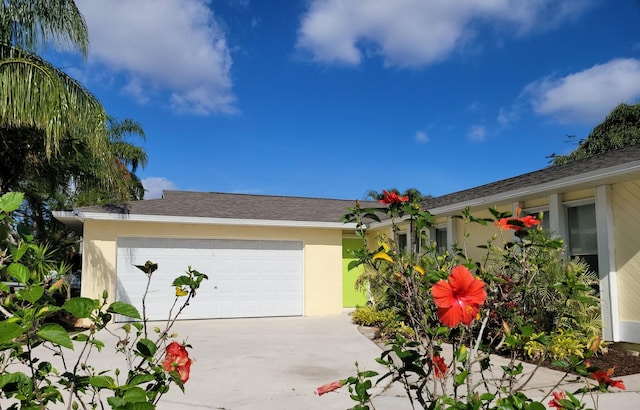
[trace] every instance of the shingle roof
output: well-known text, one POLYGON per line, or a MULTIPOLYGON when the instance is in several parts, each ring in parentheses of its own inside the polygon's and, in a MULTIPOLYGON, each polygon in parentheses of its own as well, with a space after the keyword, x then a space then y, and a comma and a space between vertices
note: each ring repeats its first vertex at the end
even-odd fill
POLYGON ((139 215, 176 216, 214 218, 296 221, 331 222, 341 222, 341 216, 347 212, 347 208, 355 206, 355 200, 328 199, 297 197, 204 192, 174 191, 164 191, 163 199, 157 199, 138 201, 132 201, 123 205, 117 205, 93 207, 84 207, 77 210, 86 213, 96 212, 103 213, 111 213, 139 215))
POLYGON ((470 202, 479 198, 492 197, 530 187, 539 186, 543 184, 579 176, 592 172, 604 171, 605 169, 618 167, 640 161, 640 144, 637 144, 588 158, 561 165, 547 167, 543 169, 468 189, 425 200, 424 204, 427 209, 431 209, 470 202))
MULTIPOLYGON (((214 218, 287 221, 340 222, 341 216, 351 207, 355 206, 355 200, 329 199, 298 197, 205 192, 173 191, 165 191, 162 199, 135 201, 122 205, 91 207, 84 207, 76 210, 85 213, 110 213, 119 214, 214 218)), ((549 167, 533 172, 476 187, 425 200, 424 207, 429 210, 455 205, 463 205, 479 198, 496 197, 525 188, 538 186, 591 173, 605 173, 606 170, 619 167, 624 174, 625 164, 640 166, 640 144, 638 144, 567 164, 549 167)), ((362 201, 363 207, 372 206, 379 206, 378 202, 362 201)))

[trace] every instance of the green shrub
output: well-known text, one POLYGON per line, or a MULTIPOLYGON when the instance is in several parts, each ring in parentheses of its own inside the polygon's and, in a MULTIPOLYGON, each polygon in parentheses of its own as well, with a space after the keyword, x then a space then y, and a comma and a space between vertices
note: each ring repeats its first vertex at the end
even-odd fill
POLYGON ((364 326, 374 326, 382 328, 393 322, 397 322, 396 313, 391 309, 378 310, 375 306, 367 305, 369 306, 359 307, 352 313, 352 319, 353 323, 364 326))

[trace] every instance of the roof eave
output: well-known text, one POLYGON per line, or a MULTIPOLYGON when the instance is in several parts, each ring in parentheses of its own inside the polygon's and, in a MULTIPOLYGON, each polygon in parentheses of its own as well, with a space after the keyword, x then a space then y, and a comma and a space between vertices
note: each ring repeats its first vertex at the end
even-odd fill
POLYGON ((225 225, 242 226, 265 227, 317 228, 330 229, 356 229, 356 223, 308 221, 280 220, 246 219, 200 217, 157 215, 127 214, 116 214, 93 212, 86 212, 76 211, 72 213, 67 212, 59 217, 54 214, 57 219, 66 218, 65 220, 69 220, 69 214, 73 214, 76 219, 81 221, 92 220, 164 223, 200 224, 209 225, 225 225))

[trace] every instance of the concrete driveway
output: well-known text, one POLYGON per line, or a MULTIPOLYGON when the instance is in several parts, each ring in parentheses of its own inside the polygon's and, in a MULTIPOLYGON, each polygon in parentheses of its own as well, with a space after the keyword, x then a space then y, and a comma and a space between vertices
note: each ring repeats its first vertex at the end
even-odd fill
MULTIPOLYGON (((161 410, 211 409, 238 410, 268 409, 289 410, 309 409, 338 410, 352 408, 356 403, 350 399, 347 388, 320 397, 313 394, 317 386, 354 375, 356 360, 362 370, 385 371, 374 361, 382 353, 376 345, 360 333, 347 314, 333 316, 183 321, 177 322, 172 330, 178 333, 177 341, 185 340, 194 347, 189 354, 195 359, 184 395, 176 386, 163 398, 157 407, 161 410)), ((640 392, 640 375, 622 377, 627 388, 626 392, 600 395, 599 400, 600 409, 636 410, 640 392)), ((117 339, 105 333, 100 338, 106 345, 101 354, 95 354, 90 362, 98 370, 126 369, 122 355, 113 354, 117 339)), ((387 390, 373 389, 379 394, 374 401, 376 410, 403 410, 411 408, 400 386, 396 385, 387 390)), ((539 378, 527 393, 532 399, 550 390, 560 378, 557 372, 543 368, 539 370, 539 378)), ((111 325, 114 330, 121 325, 111 325)), ((155 327, 153 321, 148 329, 155 327)))
MULTIPOLYGON (((355 375, 355 361, 359 363, 360 369, 384 371, 374 360, 380 355, 380 348, 360 333, 347 314, 334 316, 186 321, 176 323, 175 330, 193 346, 192 355, 195 360, 184 396, 177 388, 165 396, 161 404, 160 409, 219 409, 232 410, 255 409, 345 409, 353 407, 356 403, 349 399, 347 388, 321 397, 314 395, 314 390, 320 385, 355 375)), ((405 400, 394 397, 395 393, 387 392, 386 396, 376 399, 376 408, 401 409, 405 400), (385 401, 389 400, 389 405, 385 407, 385 401)))

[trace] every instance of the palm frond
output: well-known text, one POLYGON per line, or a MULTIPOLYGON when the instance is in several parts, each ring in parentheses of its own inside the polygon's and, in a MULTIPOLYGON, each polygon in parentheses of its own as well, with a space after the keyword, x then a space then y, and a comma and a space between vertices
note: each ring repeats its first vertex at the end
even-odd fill
POLYGON ((0 3, 0 44, 7 46, 11 45, 17 48, 37 53, 46 49, 48 45, 52 45, 57 49, 78 51, 86 58, 89 45, 88 30, 85 20, 73 0, 5 0, 0 3))

